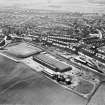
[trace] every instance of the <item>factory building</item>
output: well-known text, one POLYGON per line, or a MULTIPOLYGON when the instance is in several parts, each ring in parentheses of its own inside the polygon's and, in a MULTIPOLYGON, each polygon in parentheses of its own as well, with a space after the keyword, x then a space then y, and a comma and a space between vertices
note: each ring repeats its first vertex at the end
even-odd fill
POLYGON ((51 55, 47 53, 46 54, 42 53, 39 54, 34 56, 33 55, 33 60, 34 60, 47 67, 56 72, 65 72, 73 69, 72 68, 71 66, 70 66, 66 63, 59 60, 51 55))

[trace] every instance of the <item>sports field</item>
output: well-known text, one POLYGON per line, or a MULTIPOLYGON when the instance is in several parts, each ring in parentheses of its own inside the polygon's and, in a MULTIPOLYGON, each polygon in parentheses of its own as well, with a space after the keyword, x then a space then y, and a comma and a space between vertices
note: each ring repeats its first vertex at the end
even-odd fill
POLYGON ((37 53, 41 51, 42 51, 42 50, 38 48, 33 46, 30 44, 23 42, 19 43, 19 44, 12 46, 9 47, 7 46, 5 51, 3 53, 13 56, 19 58, 25 58, 37 53))

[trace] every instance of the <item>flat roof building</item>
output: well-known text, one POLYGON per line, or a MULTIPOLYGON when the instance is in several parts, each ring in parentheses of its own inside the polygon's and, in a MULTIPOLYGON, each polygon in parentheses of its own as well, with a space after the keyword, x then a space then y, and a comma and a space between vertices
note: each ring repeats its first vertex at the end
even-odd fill
POLYGON ((63 72, 68 71, 72 69, 71 65, 70 67, 66 62, 63 62, 61 61, 49 54, 45 54, 41 53, 42 54, 35 55, 33 58, 34 60, 40 63, 45 66, 46 66, 51 69, 55 71, 56 72, 63 72))

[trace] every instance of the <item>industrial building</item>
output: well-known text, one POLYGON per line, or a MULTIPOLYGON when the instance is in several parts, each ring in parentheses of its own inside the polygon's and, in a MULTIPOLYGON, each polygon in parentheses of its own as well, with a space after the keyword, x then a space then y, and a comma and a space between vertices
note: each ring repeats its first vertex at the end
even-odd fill
POLYGON ((60 72, 65 72, 73 69, 72 68, 72 67, 65 63, 55 58, 53 58, 55 57, 48 54, 46 54, 40 53, 42 54, 38 54, 33 57, 34 60, 49 68, 53 70, 53 71, 60 72))

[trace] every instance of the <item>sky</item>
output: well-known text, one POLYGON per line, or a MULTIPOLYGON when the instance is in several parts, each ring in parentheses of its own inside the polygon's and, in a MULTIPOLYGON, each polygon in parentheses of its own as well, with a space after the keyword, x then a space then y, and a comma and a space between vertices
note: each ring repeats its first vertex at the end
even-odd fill
POLYGON ((32 8, 36 9, 36 8, 40 9, 44 9, 59 10, 69 11, 78 12, 101 12, 105 13, 105 0, 0 0, 0 6, 22 6, 24 8, 32 8))

